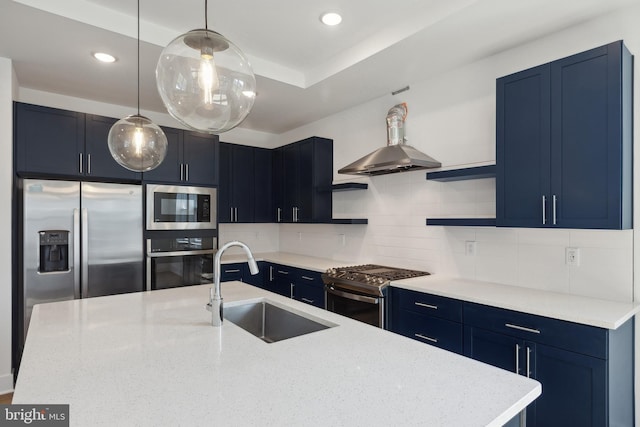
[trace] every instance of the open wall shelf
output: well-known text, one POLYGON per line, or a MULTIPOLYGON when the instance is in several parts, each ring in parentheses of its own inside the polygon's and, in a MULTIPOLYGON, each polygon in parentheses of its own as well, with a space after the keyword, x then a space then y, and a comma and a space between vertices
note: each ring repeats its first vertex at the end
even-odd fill
POLYGON ((479 179, 495 177, 496 173, 496 165, 485 165, 487 166, 482 166, 448 170, 442 171, 428 172, 426 175, 426 179, 444 182, 474 179, 479 179))

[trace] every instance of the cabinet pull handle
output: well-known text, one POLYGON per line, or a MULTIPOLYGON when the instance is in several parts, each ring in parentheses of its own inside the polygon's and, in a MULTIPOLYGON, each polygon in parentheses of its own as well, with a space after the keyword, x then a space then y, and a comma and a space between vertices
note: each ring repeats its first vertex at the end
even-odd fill
POLYGON ((277 208, 277 222, 281 222, 281 213, 282 209, 281 208, 277 208))
POLYGON ((541 331, 537 329, 529 328, 521 326, 508 323, 505 323, 505 327, 518 330, 532 333, 539 334, 541 333, 541 331))
POLYGON ((418 306, 427 308, 437 310, 438 308, 437 306, 424 303, 418 302, 414 302, 414 304, 418 306))
POLYGON ((184 165, 182 162, 180 165, 180 181, 183 181, 184 179, 184 165))
POLYGON ((530 378, 530 373, 531 375, 530 368, 530 361, 531 349, 528 345, 526 348, 526 374, 527 378, 530 378))
POLYGON ((79 153, 79 173, 82 174, 83 172, 83 153, 79 153))
POLYGON ((556 207, 557 203, 557 199, 556 195, 553 195, 552 197, 552 201, 553 219, 553 225, 556 225, 557 223, 556 207))
POLYGON ((88 154, 87 157, 87 174, 91 174, 91 154, 88 154))
POLYGON ((305 276, 301 276, 301 278, 307 280, 312 281, 315 280, 311 277, 305 276))
POLYGON ((290 283, 290 298, 294 299, 294 288, 296 286, 292 283, 290 283))
POLYGON ((238 269, 228 269, 230 270, 225 270, 225 273, 237 273, 241 271, 238 269))
POLYGON ((289 273, 289 272, 278 270, 278 273, 286 275, 290 274, 289 273))
POLYGON ((546 223, 546 196, 544 195, 542 195, 542 224, 545 225, 546 223))
POLYGON ((515 373, 518 374, 519 374, 520 371, 519 360, 520 345, 519 344, 515 344, 515 373))
POLYGON ((230 222, 233 222, 233 207, 230 207, 230 222))
POLYGON ((273 280, 273 273, 274 269, 273 266, 270 266, 269 269, 269 281, 272 282, 273 280))
POLYGON ((234 208, 235 222, 238 222, 238 208, 236 208, 238 207, 234 208))
POLYGON ((312 304, 314 303, 314 300, 310 300, 305 298, 301 298, 302 301, 307 303, 312 304))
POLYGON ((189 164, 185 164, 185 180, 188 181, 189 181, 189 164))
POLYGON ((430 342, 437 343, 438 343, 438 339, 430 337, 417 333, 415 333, 414 336, 430 342))

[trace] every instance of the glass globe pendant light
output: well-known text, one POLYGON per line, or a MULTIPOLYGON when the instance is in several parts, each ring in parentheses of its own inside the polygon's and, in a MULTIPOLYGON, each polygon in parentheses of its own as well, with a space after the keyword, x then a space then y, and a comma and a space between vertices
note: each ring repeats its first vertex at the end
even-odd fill
POLYGON ((156 67, 156 81, 159 93, 169 113, 188 128, 207 133, 218 134, 228 131, 239 125, 248 115, 255 101, 256 81, 252 68, 247 58, 239 48, 219 33, 208 29, 207 12, 207 0, 205 0, 205 29, 192 30, 176 38, 162 51, 156 67))
POLYGON ((137 78, 137 103, 138 113, 124 118, 114 123, 109 132, 108 139, 109 150, 115 161, 125 168, 137 172, 144 172, 152 170, 162 163, 166 155, 168 142, 166 136, 160 127, 144 116, 140 115, 140 1, 138 0, 138 18, 137 59, 138 63, 137 78))

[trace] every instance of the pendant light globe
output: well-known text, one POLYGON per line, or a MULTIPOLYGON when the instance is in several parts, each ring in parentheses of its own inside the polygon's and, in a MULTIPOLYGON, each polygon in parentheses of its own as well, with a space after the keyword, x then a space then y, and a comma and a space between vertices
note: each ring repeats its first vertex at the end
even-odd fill
POLYGON ((206 29, 196 29, 175 38, 162 52, 156 66, 156 82, 160 96, 170 115, 189 128, 202 132, 218 134, 231 130, 240 124, 246 118, 254 104, 256 91, 256 80, 250 62, 239 48, 219 33, 206 29))
POLYGON ((124 118, 118 121, 111 127, 108 137, 108 146, 114 160, 126 169, 137 172, 144 172, 152 170, 161 164, 166 155, 168 142, 166 136, 160 127, 146 117, 136 114, 124 118))
POLYGON ((168 143, 166 136, 160 127, 146 117, 140 115, 140 0, 137 0, 137 106, 138 114, 128 116, 115 122, 110 129, 107 140, 109 151, 116 162, 125 168, 135 172, 147 172, 160 165, 166 156, 168 143))

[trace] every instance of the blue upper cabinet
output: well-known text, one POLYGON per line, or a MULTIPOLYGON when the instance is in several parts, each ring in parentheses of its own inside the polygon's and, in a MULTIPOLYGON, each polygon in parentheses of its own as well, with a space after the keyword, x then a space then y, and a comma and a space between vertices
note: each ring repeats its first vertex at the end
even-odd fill
POLYGON ((110 129, 117 119, 94 115, 22 103, 15 103, 14 112, 15 127, 14 131, 15 147, 15 171, 22 176, 46 176, 79 179, 87 179, 140 181, 141 174, 125 169, 114 160, 109 151, 107 139, 110 129))
POLYGON ((598 229, 627 229, 632 227, 632 57, 622 41, 604 46, 498 79, 497 83, 496 208, 498 226, 517 227, 546 227, 598 229))

